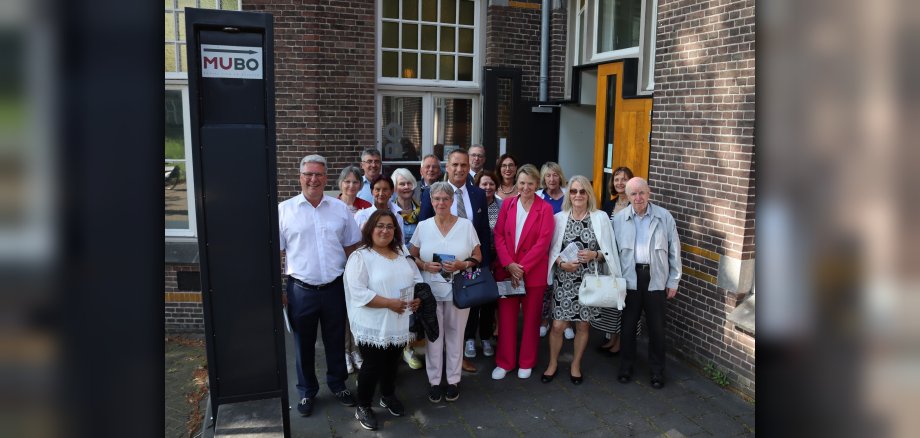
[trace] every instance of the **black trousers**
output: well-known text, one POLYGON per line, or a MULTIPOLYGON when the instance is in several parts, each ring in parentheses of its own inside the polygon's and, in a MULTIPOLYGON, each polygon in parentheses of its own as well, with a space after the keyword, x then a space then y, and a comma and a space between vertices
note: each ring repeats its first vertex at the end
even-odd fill
POLYGON ((348 376, 344 356, 345 329, 347 321, 343 284, 340 277, 326 288, 319 290, 305 289, 289 279, 287 284, 288 310, 296 347, 295 358, 298 382, 297 387, 300 397, 315 397, 320 387, 315 373, 315 349, 318 325, 322 327, 322 337, 327 368, 326 377, 326 384, 333 393, 347 389, 345 382, 348 376))
POLYGON ((395 392, 395 384, 398 366, 401 359, 402 350, 404 346, 389 346, 383 348, 358 344, 359 349, 364 361, 358 375, 358 384, 357 393, 358 405, 364 407, 370 407, 375 390, 379 383, 381 396, 392 396, 395 392))
POLYGON ((665 363, 665 344, 666 292, 662 290, 649 292, 650 270, 637 268, 637 290, 627 290, 625 305, 622 316, 620 375, 631 375, 636 358, 637 330, 641 314, 644 310, 649 334, 649 345, 648 358, 651 375, 663 375, 665 363))
POLYGON ((471 307, 465 328, 464 335, 464 340, 471 339, 475 340, 477 328, 479 331, 479 336, 481 340, 486 340, 491 339, 494 330, 496 302, 495 301, 483 305, 471 307))

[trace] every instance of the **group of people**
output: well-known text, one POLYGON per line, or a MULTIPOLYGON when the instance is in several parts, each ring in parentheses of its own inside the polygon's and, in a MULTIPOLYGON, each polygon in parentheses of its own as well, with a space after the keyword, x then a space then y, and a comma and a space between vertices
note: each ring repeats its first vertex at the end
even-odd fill
POLYGON ((592 326, 607 334, 598 351, 606 355, 621 355, 618 381, 629 384, 632 378, 640 316, 644 313, 649 336, 650 382, 656 389, 664 386, 664 337, 666 300, 675 297, 681 274, 680 248, 674 219, 666 210, 649 202, 650 189, 646 181, 624 167, 614 169, 608 190, 615 195, 598 207, 593 186, 586 176, 576 175, 567 180, 559 164, 547 162, 540 170, 505 153, 498 158, 495 172, 484 169, 485 149, 479 145, 449 152, 443 173, 437 156, 423 157, 419 182, 408 169, 395 169, 389 177, 383 176, 380 152, 373 148, 362 152, 360 168, 347 166, 338 178, 339 199, 325 195, 327 161, 320 155, 305 156, 299 163, 301 194, 279 204, 280 246, 286 257, 287 288, 285 298, 295 341, 300 415, 311 415, 319 387, 313 366, 317 326, 321 324, 327 369, 326 384, 341 404, 355 408, 355 417, 365 429, 377 429, 377 419, 370 405, 379 387, 379 405, 397 417, 405 414, 405 407, 396 395, 396 372, 401 359, 416 369, 425 366, 429 384, 428 399, 433 403, 458 401, 462 371, 477 371, 469 358, 476 357, 478 345, 485 356, 496 356, 491 378, 499 380, 516 368, 519 379, 529 378, 537 363, 539 337, 549 335, 549 358, 540 380, 549 384, 557 374, 563 338, 574 339, 574 356, 568 373, 572 384, 580 385, 585 379, 581 365, 592 326), (481 306, 463 309, 453 305, 452 276, 478 269, 490 269, 496 281, 520 292, 481 306), (583 276, 594 271, 626 279, 625 309, 583 307, 577 297, 583 276), (426 284, 436 302, 438 337, 427 342, 424 364, 416 356, 410 322, 422 303, 414 291, 426 284), (357 369, 357 399, 346 386, 347 375, 357 369), (577 255, 564 250, 574 245, 577 255))

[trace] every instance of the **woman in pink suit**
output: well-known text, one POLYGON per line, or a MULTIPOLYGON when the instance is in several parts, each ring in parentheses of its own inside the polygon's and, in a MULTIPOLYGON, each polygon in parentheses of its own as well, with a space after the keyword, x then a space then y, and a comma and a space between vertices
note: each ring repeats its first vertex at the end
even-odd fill
POLYGON ((519 378, 528 378, 536 362, 543 294, 547 286, 548 250, 552 240, 554 229, 553 209, 550 204, 534 195, 540 180, 540 174, 535 166, 527 164, 518 170, 516 178, 519 195, 503 200, 494 231, 494 239, 497 257, 494 274, 496 281, 510 280, 515 289, 523 282, 526 294, 505 297, 498 300, 498 315, 499 335, 495 369, 492 374, 493 379, 501 379, 516 365, 517 335, 517 324, 519 312, 523 311, 523 330, 517 366, 519 378))

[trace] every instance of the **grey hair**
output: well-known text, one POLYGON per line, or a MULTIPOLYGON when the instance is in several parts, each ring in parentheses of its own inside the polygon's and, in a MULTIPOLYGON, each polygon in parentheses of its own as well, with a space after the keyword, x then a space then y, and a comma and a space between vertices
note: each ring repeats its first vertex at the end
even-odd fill
MULTIPOLYGON (((569 189, 571 189, 574 182, 578 182, 587 193, 587 212, 592 213, 597 210, 597 203, 593 187, 587 177, 580 175, 574 175, 569 179, 568 184, 569 189)), ((566 193, 562 206, 562 211, 571 211, 572 209, 571 195, 566 193)))
POLYGON ((358 167, 349 165, 343 168, 337 181, 337 186, 341 188, 341 185, 349 175, 353 175, 361 185, 358 190, 362 188, 364 183, 361 170, 358 167))
POLYGON ((381 157, 380 151, 378 149, 374 148, 367 148, 362 152, 360 158, 361 156, 362 162, 364 156, 381 157))
POLYGON ((398 177, 402 177, 408 181, 412 184, 413 191, 417 185, 417 181, 413 174, 409 170, 405 168, 399 168, 392 171, 391 178, 395 187, 398 186, 398 177))
POLYGON ((451 197, 451 201, 453 201, 454 189, 452 185, 447 182, 441 181, 442 182, 437 182, 431 185, 429 189, 429 194, 432 198, 436 192, 442 192, 447 194, 451 197))
POLYGON ((306 156, 300 161, 300 165, 297 172, 302 172, 305 164, 310 163, 317 163, 323 165, 325 169, 328 167, 326 159, 320 155, 315 154, 306 156))

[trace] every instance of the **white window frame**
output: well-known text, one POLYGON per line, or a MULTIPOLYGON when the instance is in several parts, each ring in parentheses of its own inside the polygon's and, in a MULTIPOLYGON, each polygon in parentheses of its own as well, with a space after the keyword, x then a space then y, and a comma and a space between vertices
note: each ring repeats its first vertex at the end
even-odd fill
MULTIPOLYGON (((436 79, 402 78, 382 77, 382 24, 384 19, 382 15, 382 8, 380 2, 376 2, 375 42, 376 48, 376 71, 377 83, 383 85, 400 85, 436 87, 447 87, 460 89, 479 90, 481 78, 481 31, 483 20, 483 10, 481 6, 482 0, 475 0, 474 5, 474 22, 473 26, 454 24, 455 29, 466 28, 472 28, 474 37, 473 46, 473 74, 472 81, 452 81, 436 79)), ((440 25, 440 22, 423 22, 419 16, 419 21, 408 21, 414 24, 427 24, 440 25)), ((447 53, 459 54, 456 50, 459 44, 459 31, 455 38, 455 51, 447 53)), ((420 55, 424 52, 438 55, 441 51, 422 51, 420 45, 417 50, 420 55)), ((395 50, 400 54, 402 50, 402 32, 399 32, 399 44, 400 48, 395 50)), ((436 71, 440 71, 440 56, 436 56, 436 71)), ((395 19, 387 18, 388 22, 404 23, 402 19, 395 19)), ((438 41, 436 45, 440 48, 440 32, 437 32, 438 41)), ((401 57, 399 57, 400 65, 398 71, 402 72, 401 57)), ((438 1, 438 9, 440 12, 440 1, 438 1)), ((422 60, 419 56, 419 67, 422 60)), ((455 62, 455 73, 458 67, 455 62)), ((421 15, 421 7, 419 7, 419 15, 421 15)))
POLYGON ((185 156, 187 198, 189 227, 185 229, 167 228, 164 226, 166 237, 197 237, 197 221, 195 207, 195 191, 192 160, 192 150, 189 95, 189 90, 187 84, 166 84, 165 89, 173 91, 180 91, 182 98, 183 128, 185 156))
POLYGON ((658 0, 643 0, 642 5, 640 29, 640 49, 639 63, 640 75, 639 94, 649 94, 654 91, 654 74, 657 43, 657 22, 658 0), (648 44, 645 37, 648 33, 648 44))
MULTIPOLYGON (((591 62, 597 62, 638 56, 640 52, 638 46, 604 52, 598 52, 598 33, 599 26, 598 22, 600 19, 599 11, 600 1, 594 0, 593 15, 593 20, 594 24, 592 34, 592 51, 591 62)), ((640 11, 640 42, 641 45, 641 26, 644 16, 640 11)), ((641 11, 644 11, 644 4, 649 0, 642 0, 641 11)))

